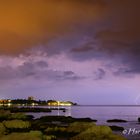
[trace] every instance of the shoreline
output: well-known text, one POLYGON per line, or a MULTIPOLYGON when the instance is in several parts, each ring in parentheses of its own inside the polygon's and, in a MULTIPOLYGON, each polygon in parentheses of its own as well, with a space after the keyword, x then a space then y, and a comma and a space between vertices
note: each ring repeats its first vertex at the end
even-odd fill
MULTIPOLYGON (((122 131, 123 131, 122 129, 123 127, 125 129, 130 128, 129 126, 133 127, 131 128, 135 128, 137 129, 140 125, 137 119, 137 121, 135 120, 136 121, 125 120, 121 121, 123 120, 112 120, 108 122, 106 121, 110 118, 108 118, 104 123, 99 121, 99 120, 93 122, 96 122, 96 125, 100 125, 111 126, 115 127, 115 129, 119 129, 117 131, 112 130, 114 131, 112 132, 123 136, 125 135, 122 135, 122 131), (120 128, 122 130, 120 131, 118 131, 120 128), (137 128, 136 126, 137 124, 137 128), (126 126, 128 127, 125 127, 126 126)), ((63 117, 65 118, 65 116, 50 116, 47 114, 52 112, 41 112, 42 108, 41 107, 39 108, 35 106, 36 107, 31 108, 33 107, 27 108, 30 109, 37 109, 38 111, 38 109, 41 111, 37 112, 32 112, 29 110, 28 109, 27 115, 29 115, 30 116, 34 114, 45 113, 47 116, 44 117, 52 118, 63 117)), ((139 135, 137 136, 135 135, 133 136, 129 135, 131 136, 126 136, 128 140, 133 140, 135 137, 135 140, 138 140, 140 136, 139 135)), ((56 118, 56 120, 54 119, 53 123, 49 124, 50 125, 54 125, 56 123, 60 125, 64 125, 63 123, 59 123, 59 122, 56 118)), ((59 108, 54 108, 54 106, 51 106, 52 111, 58 111, 58 110, 62 112, 63 112, 63 108, 61 111, 61 108, 57 109, 59 108)), ((13 113, 27 113, 24 111, 22 111, 23 108, 18 108, 18 110, 20 109, 20 111, 12 112, 13 113)), ((34 120, 38 120, 44 116, 42 114, 39 118, 35 118, 34 120)), ((80 122, 82 122, 86 121, 84 119, 86 118, 82 117, 80 118, 79 119, 83 120, 80 122)), ((8 111, 9 108, 5 109, 8 111)), ((79 118, 75 118, 74 118, 75 120, 79 118)), ((72 118, 74 117, 69 117, 72 118)), ((116 119, 118 118, 113 118, 116 119)), ((25 108, 27 107, 23 107, 25 108)), ((91 120, 93 120, 92 118, 91 120)), ((67 112, 67 109, 66 110, 67 112)), ((90 118, 89 119, 90 121, 90 118)))
MULTIPOLYGON (((126 140, 121 136, 113 133, 113 132, 109 126, 101 125, 96 125, 97 120, 95 120, 88 118, 77 118, 61 116, 43 116, 39 118, 35 119, 31 115, 27 115, 23 113, 12 113, 8 110, 0 110, 0 133, 2 133, 1 137, 4 138, 11 137, 16 134, 16 137, 21 137, 24 133, 27 137, 27 135, 32 136, 31 134, 36 132, 44 137, 46 137, 50 138, 49 140, 58 140, 62 138, 65 140, 77 140, 77 138, 80 140, 88 135, 89 139, 86 140, 90 140, 93 134, 98 138, 106 136, 109 140, 115 140, 111 138, 113 137, 117 138, 120 140, 119 138, 121 138, 121 140, 126 140)), ((38 139, 41 140, 47 140, 49 139, 38 139)))

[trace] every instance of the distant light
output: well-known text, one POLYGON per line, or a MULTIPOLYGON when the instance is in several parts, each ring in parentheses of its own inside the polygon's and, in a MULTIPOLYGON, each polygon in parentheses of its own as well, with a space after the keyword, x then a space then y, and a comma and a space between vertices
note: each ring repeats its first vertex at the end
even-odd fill
POLYGON ((10 103, 11 101, 9 98, 8 102, 10 103))
POLYGON ((35 103, 32 103, 32 106, 35 106, 35 103))
POLYGON ((6 104, 9 106, 11 106, 11 103, 6 104))

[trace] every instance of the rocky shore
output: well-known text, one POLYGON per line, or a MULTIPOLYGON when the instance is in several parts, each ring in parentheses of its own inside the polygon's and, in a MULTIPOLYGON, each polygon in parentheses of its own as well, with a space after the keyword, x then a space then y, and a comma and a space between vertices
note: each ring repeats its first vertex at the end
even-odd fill
POLYGON ((51 112, 53 110, 62 110, 64 112, 67 110, 64 108, 60 108, 56 107, 52 108, 47 108, 33 107, 2 107, 3 110, 8 110, 12 113, 15 113, 24 112, 22 113, 26 112, 24 113, 31 112, 37 113, 44 112, 51 112))
POLYGON ((97 120, 93 120, 89 118, 76 118, 60 116, 44 116, 40 118, 36 119, 33 118, 33 116, 21 113, 22 111, 14 113, 9 110, 2 110, 1 108, 0 113, 0 140, 7 140, 11 139, 24 140, 33 140, 31 139, 38 140, 126 140, 123 137, 113 133, 112 129, 118 129, 118 127, 112 126, 112 127, 100 125, 96 125, 95 122, 97 122, 97 120))

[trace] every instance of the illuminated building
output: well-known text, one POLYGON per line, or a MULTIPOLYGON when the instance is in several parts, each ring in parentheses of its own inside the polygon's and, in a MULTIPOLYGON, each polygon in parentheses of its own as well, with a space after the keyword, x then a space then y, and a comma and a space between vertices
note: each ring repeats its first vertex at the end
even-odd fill
POLYGON ((32 96, 30 96, 29 95, 28 100, 34 100, 36 99, 32 96))

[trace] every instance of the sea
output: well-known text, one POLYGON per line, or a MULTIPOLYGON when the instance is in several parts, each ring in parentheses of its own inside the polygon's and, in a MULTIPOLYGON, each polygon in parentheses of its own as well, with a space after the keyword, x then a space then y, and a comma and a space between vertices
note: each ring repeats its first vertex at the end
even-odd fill
MULTIPOLYGON (((32 115, 36 118, 41 118, 39 117, 49 115, 56 116, 70 116, 76 118, 89 118, 97 120, 97 125, 106 125, 111 126, 115 125, 116 126, 120 126, 124 128, 125 132, 125 134, 122 130, 122 132, 116 132, 125 137, 129 140, 140 140, 140 122, 139 124, 138 119, 140 116, 140 106, 136 105, 112 105, 80 105, 76 106, 72 106, 64 107, 61 108, 66 108, 66 112, 64 112, 61 110, 53 110, 52 112, 48 113, 27 113, 32 115), (106 123, 108 122, 106 121, 111 119, 121 119, 129 121, 125 123, 106 123)), ((54 107, 46 106, 42 106, 45 108, 52 108, 54 107)))

